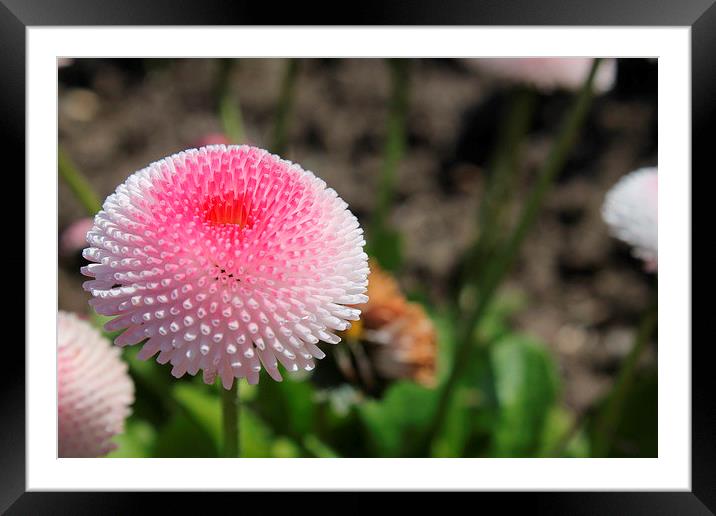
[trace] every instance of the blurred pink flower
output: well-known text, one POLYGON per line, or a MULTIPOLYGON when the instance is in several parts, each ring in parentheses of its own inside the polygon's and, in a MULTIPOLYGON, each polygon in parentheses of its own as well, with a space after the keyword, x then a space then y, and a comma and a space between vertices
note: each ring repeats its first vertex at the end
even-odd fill
POLYGON ((82 218, 73 222, 61 233, 59 245, 59 251, 64 256, 70 256, 79 252, 86 247, 87 241, 86 239, 88 231, 93 227, 93 220, 90 218, 82 218))
POLYGON ((218 132, 214 133, 209 133, 204 135, 197 140, 192 146, 199 147, 203 147, 211 145, 229 145, 232 143, 229 139, 225 134, 218 132))
MULTIPOLYGON (((573 90, 579 89, 587 77, 593 62, 593 58, 483 58, 467 60, 471 65, 487 73, 502 79, 529 85, 548 93, 558 89, 573 90)), ((614 83, 616 74, 616 59, 605 59, 598 68, 594 82, 594 92, 603 93, 611 89, 614 83)))
POLYGON ((633 254, 644 261, 647 270, 654 272, 658 269, 658 177, 656 168, 642 168, 623 177, 613 186, 607 194, 602 210, 603 218, 608 225, 612 234, 617 238, 633 246, 633 254))
POLYGON ((120 351, 112 346, 89 322, 79 319, 75 314, 59 311, 58 316, 57 372, 58 376, 58 437, 59 457, 103 457, 116 446, 111 441, 114 436, 123 432, 125 419, 131 412, 130 406, 134 400, 134 385, 127 372, 127 366, 119 357, 120 351))
POLYGON ((185 151, 154 163, 132 175, 107 198, 88 236, 90 246, 83 255, 94 264, 83 268, 83 273, 94 278, 83 285, 95 297, 90 302, 99 314, 119 316, 105 325, 108 330, 125 330, 114 342, 121 347, 148 339, 139 355, 144 360, 159 352, 157 362, 173 364, 172 374, 177 377, 202 370, 205 383, 212 383, 218 373, 225 388, 230 388, 235 378, 245 377, 251 383, 258 382, 261 363, 273 379, 281 381, 277 360, 289 371, 314 369, 313 358, 324 358, 317 342, 339 343, 340 338, 331 331, 350 328, 349 320, 359 320, 360 310, 346 306, 365 302, 368 270, 363 231, 343 200, 323 181, 301 167, 255 147, 219 145, 185 151))

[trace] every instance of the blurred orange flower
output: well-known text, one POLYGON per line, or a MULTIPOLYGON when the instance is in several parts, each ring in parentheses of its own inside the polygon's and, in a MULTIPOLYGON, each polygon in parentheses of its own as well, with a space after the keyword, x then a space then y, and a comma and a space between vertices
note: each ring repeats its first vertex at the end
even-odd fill
POLYGON ((364 344, 371 363, 379 377, 387 380, 410 379, 430 387, 435 383, 437 335, 434 325, 421 305, 407 300, 394 277, 380 268, 376 262, 371 260, 368 290, 369 301, 356 307, 361 310, 361 318, 344 335, 350 340, 357 340, 364 344))

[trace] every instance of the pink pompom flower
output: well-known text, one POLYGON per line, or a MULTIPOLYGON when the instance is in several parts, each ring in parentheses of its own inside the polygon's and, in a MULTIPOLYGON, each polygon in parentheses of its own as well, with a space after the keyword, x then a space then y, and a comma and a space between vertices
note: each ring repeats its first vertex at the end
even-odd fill
POLYGON ((643 260, 648 271, 655 272, 658 268, 658 174, 656 168, 642 168, 624 176, 608 191, 602 210, 603 218, 609 227, 612 234, 617 238, 633 246, 633 254, 643 260))
MULTIPOLYGON (((496 77, 514 82, 523 83, 536 88, 547 93, 560 89, 571 90, 578 90, 586 80, 594 60, 593 58, 483 58, 468 60, 477 68, 496 77)), ((614 83, 616 75, 616 59, 605 59, 600 65, 596 73, 593 84, 594 92, 603 93, 611 89, 614 83)))
POLYGON ((188 150, 154 163, 130 176, 105 202, 86 238, 90 246, 83 254, 92 264, 82 269, 83 273, 94 278, 83 285, 95 297, 89 302, 99 314, 118 316, 105 325, 109 331, 125 330, 114 342, 122 347, 148 339, 138 355, 145 360, 158 353, 157 362, 173 364, 172 374, 177 377, 202 371, 205 382, 212 383, 218 373, 225 388, 230 388, 235 378, 246 378, 249 383, 257 383, 262 365, 274 380, 280 381, 279 362, 289 371, 313 370, 315 358, 325 357, 317 342, 339 343, 340 339, 333 331, 345 331, 361 312, 349 306, 366 302, 368 266, 362 229, 344 201, 324 181, 299 166, 255 147, 220 145, 188 150))
POLYGON ((65 256, 70 256, 83 250, 86 246, 86 236, 88 232, 93 226, 93 219, 86 217, 73 222, 63 230, 60 236, 59 249, 60 253, 65 256))
POLYGON ((59 311, 58 316, 57 372, 58 376, 58 439, 59 457, 101 457, 116 447, 111 441, 114 436, 123 432, 125 420, 131 411, 130 407, 134 400, 134 385, 127 372, 127 365, 119 357, 120 352, 88 322, 71 313, 59 311))
POLYGON ((202 136, 198 139, 196 141, 193 145, 197 147, 202 147, 212 145, 218 145, 222 144, 227 145, 231 144, 230 139, 223 133, 217 132, 209 133, 202 136))

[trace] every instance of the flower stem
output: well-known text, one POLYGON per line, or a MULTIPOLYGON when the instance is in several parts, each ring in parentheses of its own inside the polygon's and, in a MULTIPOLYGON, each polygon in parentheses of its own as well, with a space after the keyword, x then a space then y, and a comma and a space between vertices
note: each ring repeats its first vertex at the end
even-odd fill
POLYGON ((217 85, 217 95, 219 99, 219 113, 222 124, 223 131, 232 143, 244 143, 245 135, 239 99, 237 94, 231 90, 231 73, 234 67, 234 60, 230 59, 220 59, 217 85))
POLYGON ((491 260, 485 273, 479 300, 465 312, 458 330, 457 347, 452 363, 452 368, 438 399, 435 414, 427 432, 428 447, 441 430, 453 392, 469 361, 472 349, 473 337, 483 315, 490 304, 497 288, 515 260, 522 242, 536 218, 545 195, 558 173, 562 168, 576 139, 579 130, 585 119, 593 96, 592 85, 595 74, 600 63, 600 59, 595 59, 588 77, 566 116, 555 141, 545 162, 538 173, 537 183, 533 188, 518 222, 505 247, 495 259, 491 260))
POLYGON ((406 122, 408 103, 409 69, 409 62, 404 59, 390 59, 389 63, 391 75, 391 93, 387 125, 387 136, 384 149, 384 160, 381 173, 377 199, 377 204, 372 224, 373 234, 381 234, 393 200, 397 168, 404 153, 406 138, 406 122))
POLYGON ((282 155, 286 150, 287 134, 289 122, 289 117, 293 103, 296 79, 298 72, 298 59, 288 59, 284 69, 274 126, 273 141, 271 151, 277 154, 282 155))
POLYGON ((621 366, 617 379, 596 422, 595 433, 595 441, 592 453, 592 457, 605 457, 609 453, 615 431, 620 421, 626 397, 633 384, 639 359, 643 353, 650 340, 656 326, 658 310, 657 303, 653 302, 643 316, 632 348, 621 366))
POLYGON ((101 210, 101 203, 87 180, 73 164, 61 146, 58 150, 58 171, 60 176, 70 188, 75 196, 81 203, 87 212, 89 216, 93 216, 101 210))
POLYGON ((478 280, 479 270, 493 255, 504 228, 500 224, 505 205, 514 186, 520 145, 527 132, 534 108, 536 95, 532 88, 518 86, 513 93, 509 112, 501 129, 495 154, 489 167, 491 172, 486 194, 480 208, 479 219, 480 234, 465 260, 464 280, 469 283, 478 280))
POLYGON ((239 396, 239 380, 235 379, 234 383, 230 389, 225 389, 221 386, 222 418, 223 440, 223 457, 240 457, 239 430, 240 403, 239 396))

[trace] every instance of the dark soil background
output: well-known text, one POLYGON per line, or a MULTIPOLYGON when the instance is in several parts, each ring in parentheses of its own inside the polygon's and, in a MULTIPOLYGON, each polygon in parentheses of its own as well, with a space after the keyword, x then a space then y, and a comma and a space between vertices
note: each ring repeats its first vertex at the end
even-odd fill
MULTIPOLYGON (((623 175, 639 167, 657 164, 656 122, 657 63, 639 59, 619 60, 617 84, 611 92, 596 99, 579 143, 528 238, 506 287, 522 293, 526 301, 513 320, 516 327, 545 341, 557 357, 564 378, 566 404, 580 412, 609 387, 620 360, 630 348, 638 322, 656 285, 655 276, 644 273, 640 262, 631 257, 627 248, 608 236, 599 211, 606 191, 623 175)), ((406 292, 420 291, 436 303, 445 301, 463 253, 477 232, 477 213, 487 173, 486 167, 508 96, 505 85, 489 78, 457 59, 412 60, 407 150, 399 169, 397 199, 390 221, 404 236, 405 265, 398 276, 406 292)), ((102 199, 130 174, 156 160, 193 146, 207 134, 221 132, 216 93, 220 64, 212 59, 164 60, 78 60, 59 71, 59 141, 72 160, 89 179, 102 199)), ((300 59, 285 157, 316 173, 342 196, 365 225, 372 213, 381 163, 389 92, 389 68, 382 59, 300 59)), ((285 61, 278 59, 245 59, 236 62, 229 80, 240 101, 248 143, 268 148, 285 61)), ((540 96, 531 132, 522 149, 523 182, 520 195, 528 191, 536 166, 543 161, 571 95, 559 93, 540 96)), ((86 313, 88 296, 81 288, 80 256, 59 259, 59 308, 86 313)), ((65 184, 59 183, 59 232, 73 221, 86 215, 65 184)), ((654 352, 644 359, 655 361, 654 352)))

